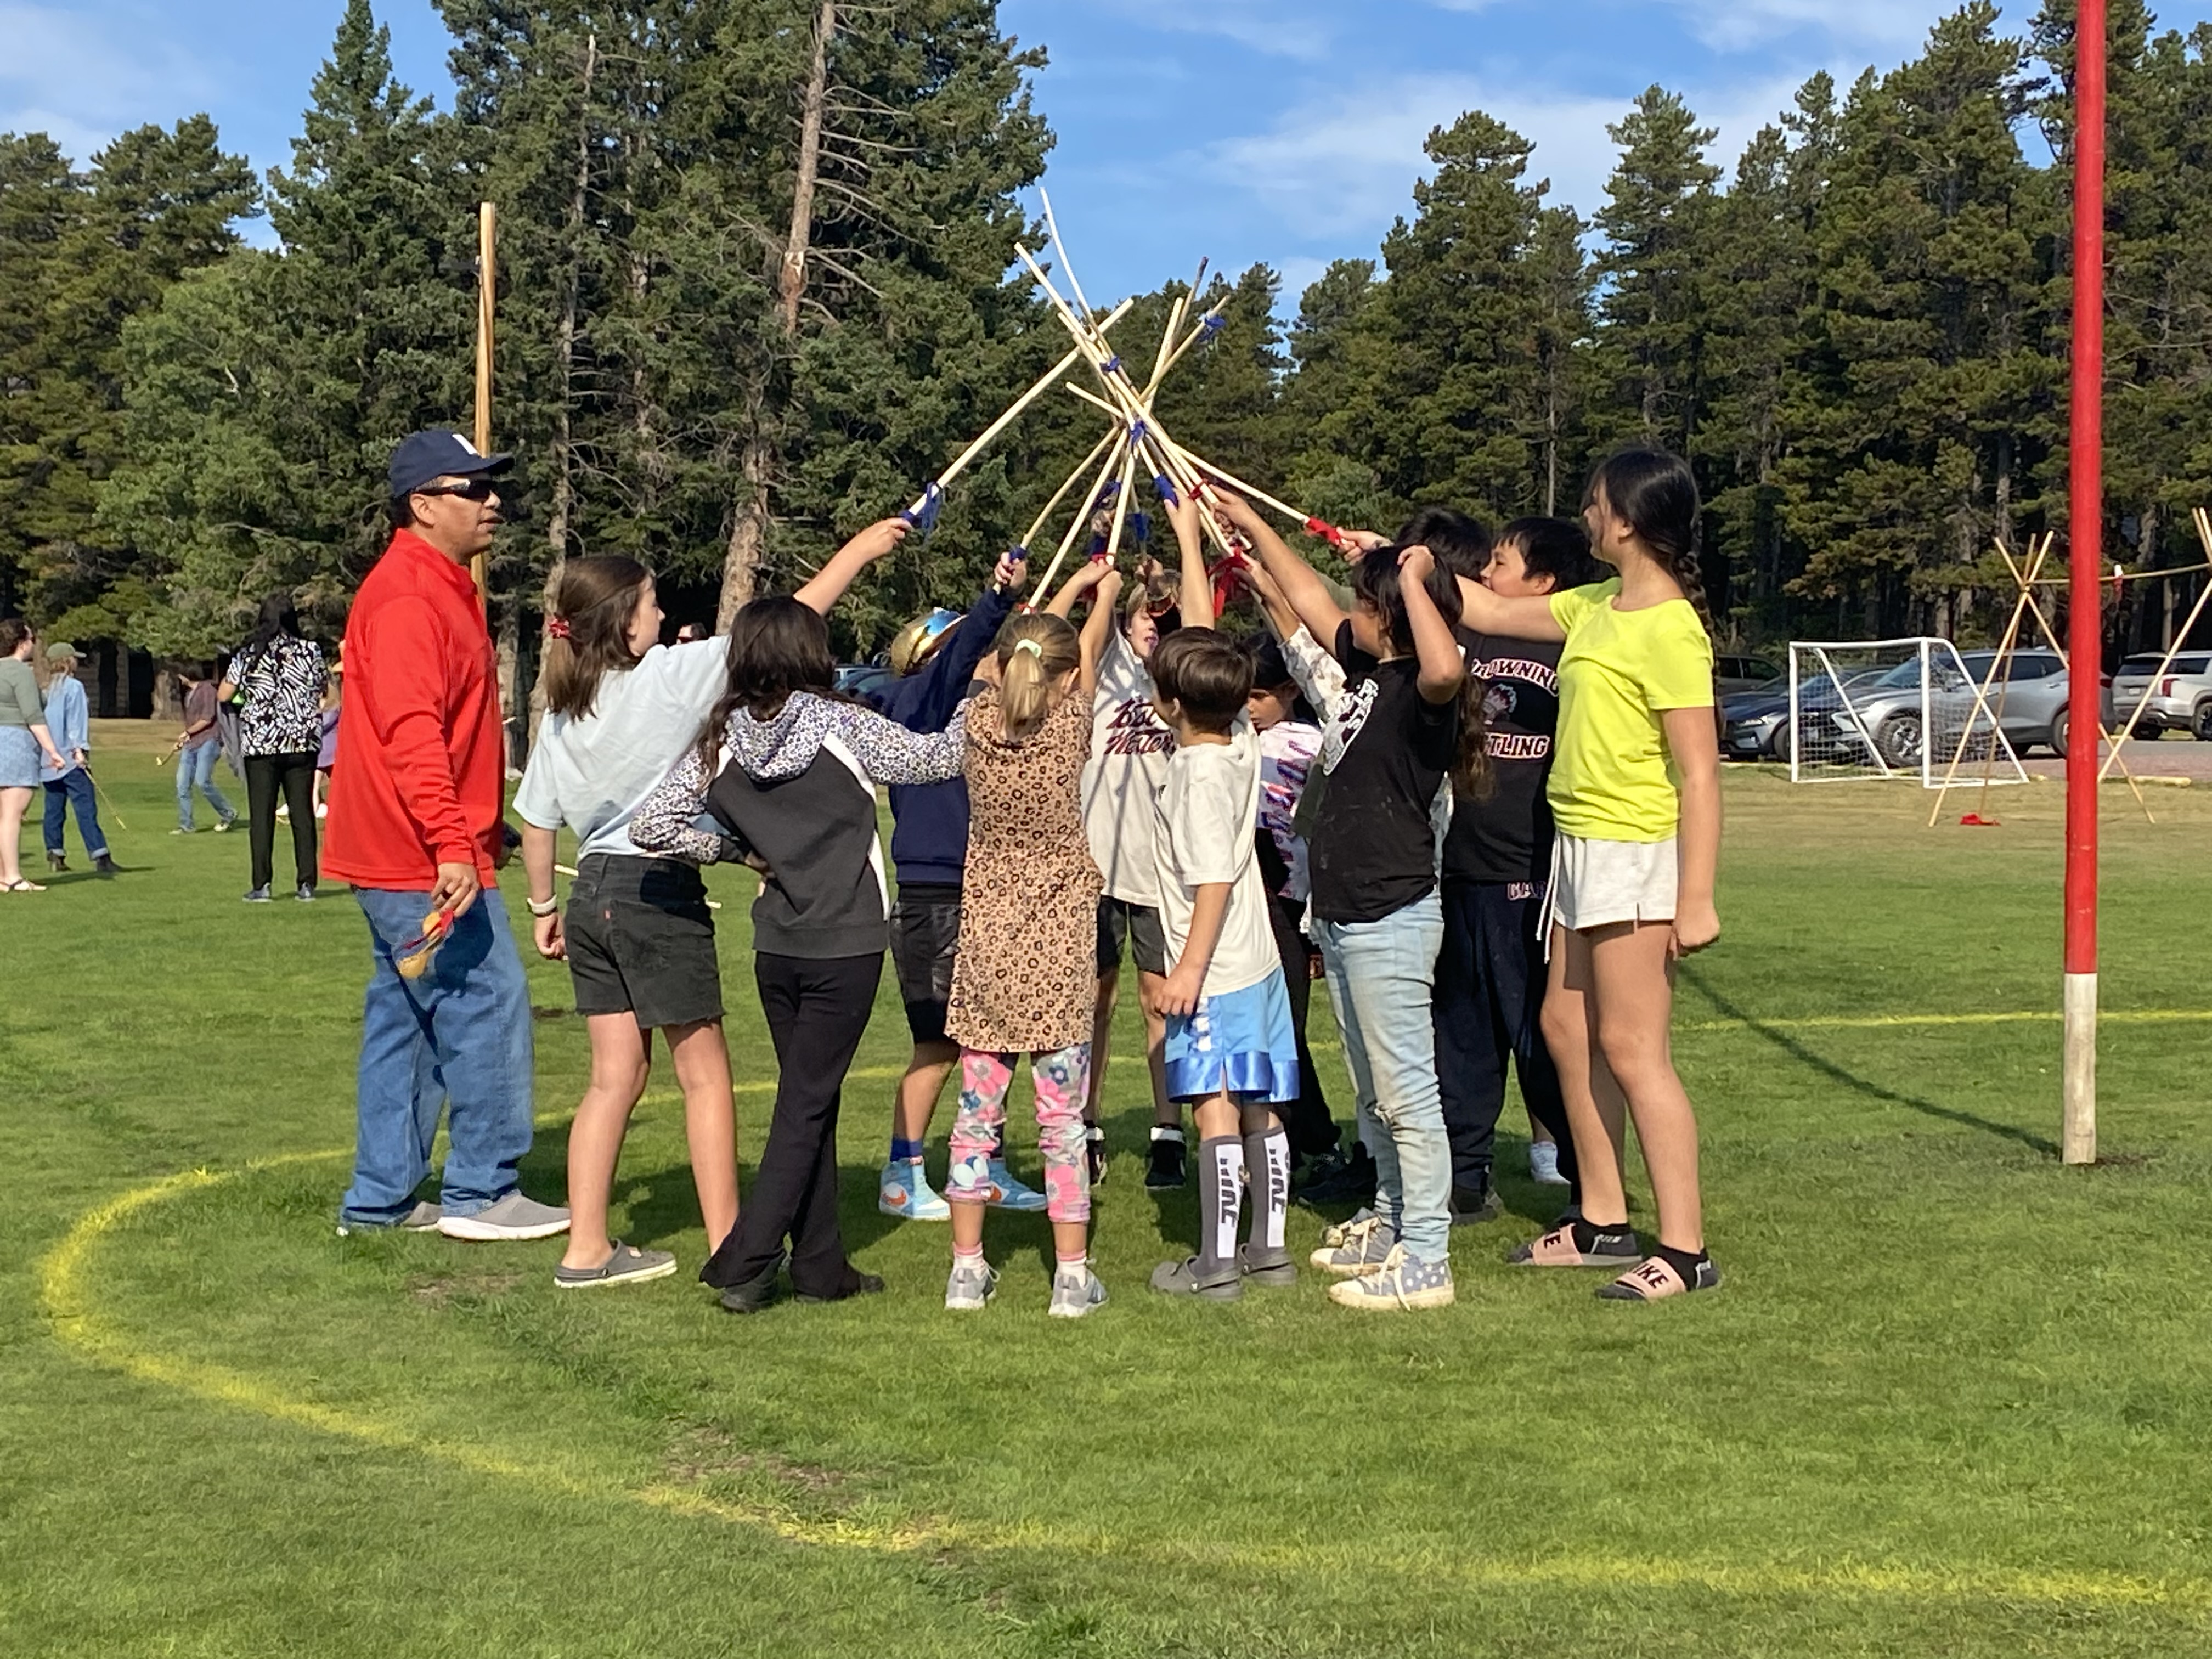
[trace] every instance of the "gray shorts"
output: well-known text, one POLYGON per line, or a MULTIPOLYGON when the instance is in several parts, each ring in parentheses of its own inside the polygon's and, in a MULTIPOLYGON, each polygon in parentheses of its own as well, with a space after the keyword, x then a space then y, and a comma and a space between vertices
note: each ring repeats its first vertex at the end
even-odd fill
POLYGON ((1125 939, 1139 971, 1162 976, 1168 971, 1163 926, 1158 909, 1105 896, 1100 899, 1097 910, 1097 972, 1101 978, 1120 968, 1125 939))
POLYGON ((582 1016, 631 1013, 647 1030, 720 1019, 723 1013, 714 927, 702 880, 696 866, 672 860, 594 854, 581 860, 565 915, 564 931, 577 1011, 582 1016))
POLYGON ((961 921, 962 890, 958 885, 918 884, 901 886, 890 917, 892 962, 912 1038, 916 1044, 948 1042, 945 1027, 961 921))

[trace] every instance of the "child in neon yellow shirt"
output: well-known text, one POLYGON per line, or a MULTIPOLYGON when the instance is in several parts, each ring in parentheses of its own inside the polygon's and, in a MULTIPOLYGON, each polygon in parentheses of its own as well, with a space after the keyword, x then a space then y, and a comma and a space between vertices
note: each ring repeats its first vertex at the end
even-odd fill
POLYGON ((1627 449, 1596 469, 1585 502, 1594 552, 1620 573, 1613 580, 1539 598, 1504 599, 1479 590, 1468 597, 1467 624, 1483 632, 1565 642, 1559 662, 1560 715, 1547 796, 1559 831, 1547 903, 1553 929, 1543 1028, 1558 1067, 1582 1171, 1583 1211, 1514 1255, 1523 1266, 1624 1267, 1601 1297, 1648 1301, 1718 1286, 1719 1275, 1705 1248, 1694 1112, 1670 1059, 1671 961, 1713 944, 1720 932, 1713 895, 1721 824, 1710 630, 1696 550, 1698 494, 1686 463, 1658 451, 1627 449), (1657 1203, 1660 1236, 1648 1256, 1628 1225, 1622 1154, 1626 1116, 1633 1115, 1657 1203))

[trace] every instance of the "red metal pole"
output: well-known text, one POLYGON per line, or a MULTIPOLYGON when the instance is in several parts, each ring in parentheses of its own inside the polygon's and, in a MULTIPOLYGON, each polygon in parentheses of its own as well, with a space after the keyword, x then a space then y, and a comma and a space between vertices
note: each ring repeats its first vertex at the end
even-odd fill
POLYGON ((2095 1069, 2097 1013, 2098 780, 2102 658, 2100 593, 2104 210, 2106 67, 2106 0, 2079 0, 2076 30, 2069 532, 2070 613, 2063 986, 2064 1033, 2063 1158, 2069 1164, 2094 1164, 2096 1155, 2095 1069))

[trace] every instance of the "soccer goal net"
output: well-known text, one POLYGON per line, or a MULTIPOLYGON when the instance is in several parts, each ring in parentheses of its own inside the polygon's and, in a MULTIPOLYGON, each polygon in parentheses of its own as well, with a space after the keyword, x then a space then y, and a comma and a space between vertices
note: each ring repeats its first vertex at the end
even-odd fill
POLYGON ((1919 637, 1875 641, 1792 642, 1790 647, 1789 756, 1793 782, 1910 778, 1931 789, 1960 781, 2027 782, 2027 776, 2007 734, 2001 661, 1992 652, 1976 652, 1968 660, 1948 639, 1919 637))

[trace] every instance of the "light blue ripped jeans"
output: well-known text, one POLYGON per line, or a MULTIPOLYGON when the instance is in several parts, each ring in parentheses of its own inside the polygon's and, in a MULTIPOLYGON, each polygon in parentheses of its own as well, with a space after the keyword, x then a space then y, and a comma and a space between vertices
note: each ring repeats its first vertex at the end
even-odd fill
POLYGON ((1434 891, 1375 923, 1332 923, 1316 917, 1312 931, 1322 952, 1356 1091, 1361 1136, 1376 1162, 1378 1214, 1397 1231, 1412 1254, 1431 1263, 1449 1260, 1451 1163, 1436 1066, 1432 1004, 1434 972, 1444 932, 1441 899, 1434 891))

